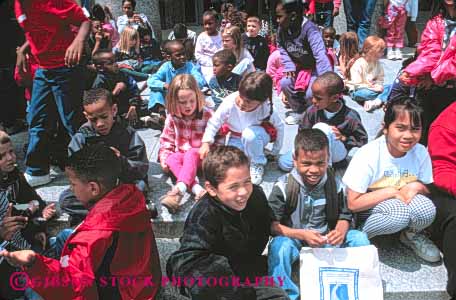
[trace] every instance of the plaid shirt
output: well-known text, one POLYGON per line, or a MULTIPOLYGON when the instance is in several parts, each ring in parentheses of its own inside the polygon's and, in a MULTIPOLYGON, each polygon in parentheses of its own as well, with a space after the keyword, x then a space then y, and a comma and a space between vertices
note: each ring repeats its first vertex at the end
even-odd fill
POLYGON ((160 137, 159 162, 166 162, 167 157, 171 154, 177 152, 185 152, 192 148, 199 148, 202 143, 202 138, 208 121, 214 112, 210 109, 205 107, 203 109, 201 118, 196 118, 191 120, 187 120, 168 114, 166 119, 164 128, 160 137))

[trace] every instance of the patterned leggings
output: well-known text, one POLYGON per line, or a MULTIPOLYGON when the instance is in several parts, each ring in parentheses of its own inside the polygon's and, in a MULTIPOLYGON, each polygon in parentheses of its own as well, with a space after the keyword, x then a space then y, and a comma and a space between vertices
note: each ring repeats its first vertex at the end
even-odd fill
POLYGON ((408 205, 398 199, 388 199, 378 204, 373 208, 358 215, 360 220, 365 222, 361 230, 368 235, 368 239, 380 235, 386 235, 395 233, 407 228, 415 232, 419 232, 432 224, 436 214, 436 209, 432 201, 425 196, 419 194, 414 197, 408 205))

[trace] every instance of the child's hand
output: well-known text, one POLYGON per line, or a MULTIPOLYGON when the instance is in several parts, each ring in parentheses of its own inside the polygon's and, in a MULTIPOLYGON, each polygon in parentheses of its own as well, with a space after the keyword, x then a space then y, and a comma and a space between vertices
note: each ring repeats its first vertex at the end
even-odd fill
POLYGON ((65 55, 65 65, 69 67, 73 67, 79 64, 79 63, 84 51, 84 41, 76 38, 67 49, 65 55))
POLYGON ((27 221, 27 217, 19 216, 12 216, 12 209, 13 205, 9 204, 7 211, 5 216, 0 224, 0 238, 3 240, 10 241, 13 236, 16 232, 26 227, 27 221))
POLYGON ((347 140, 346 136, 343 135, 337 127, 333 126, 331 126, 331 128, 334 134, 335 134, 336 140, 341 140, 339 141, 345 142, 347 140))
POLYGON ((348 221, 343 220, 339 220, 336 225, 335 229, 331 231, 326 235, 327 241, 327 243, 333 245, 333 246, 337 245, 341 245, 344 241, 348 230, 350 225, 348 221))
POLYGON ((23 76, 23 74, 27 72, 27 55, 22 51, 21 51, 19 47, 16 52, 17 54, 16 65, 20 74, 22 78, 23 76))
POLYGON ((401 193, 402 198, 401 200, 408 205, 417 194, 420 194, 424 187, 425 186, 421 183, 417 181, 415 181, 407 184, 399 190, 400 195, 401 193))
POLYGON ((112 92, 113 96, 118 96, 122 91, 126 90, 127 87, 125 83, 121 82, 118 82, 112 92))
POLYGON ((32 265, 35 261, 36 259, 36 255, 34 251, 30 250, 24 250, 20 251, 10 252, 6 250, 4 250, 0 252, 0 256, 6 257, 5 258, 11 266, 17 267, 28 266, 32 265))
POLYGON ((210 148, 210 144, 208 143, 202 143, 202 144, 199 151, 200 158, 202 161, 206 157, 209 152, 210 148))
POLYGON ((285 93, 281 92, 281 97, 282 103, 283 103, 285 108, 288 109, 290 108, 289 102, 287 96, 286 97, 285 93))
POLYGON ((326 239, 318 232, 313 230, 305 230, 303 229, 300 234, 299 239, 305 242, 311 247, 319 247, 325 244, 326 243, 326 239))
POLYGON ((56 213, 55 203, 52 203, 48 205, 43 209, 42 216, 46 221, 51 219, 56 213))
POLYGON ((115 155, 118 157, 122 156, 121 155, 120 151, 116 148, 114 147, 110 147, 110 149, 114 151, 115 155))
POLYGON ((100 43, 103 38, 103 33, 102 31, 98 31, 95 35, 95 39, 96 43, 100 43))
POLYGON ((137 120, 138 116, 137 115, 136 107, 134 106, 130 106, 128 111, 126 115, 126 117, 129 121, 133 121, 137 120))

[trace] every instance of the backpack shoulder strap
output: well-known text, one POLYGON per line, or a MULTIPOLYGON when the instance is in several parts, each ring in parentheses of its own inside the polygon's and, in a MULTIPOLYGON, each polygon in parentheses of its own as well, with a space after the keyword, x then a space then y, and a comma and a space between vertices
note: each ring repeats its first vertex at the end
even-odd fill
POLYGON ((285 211, 287 216, 291 216, 292 213, 296 210, 299 196, 300 188, 299 184, 294 177, 290 174, 289 173, 288 177, 286 189, 286 198, 285 211))
POLYGON ((338 219, 339 213, 339 200, 340 202, 339 196, 337 192, 337 184, 335 178, 334 172, 332 168, 328 168, 327 173, 327 179, 324 188, 326 200, 326 215, 329 229, 331 230, 335 228, 338 219))

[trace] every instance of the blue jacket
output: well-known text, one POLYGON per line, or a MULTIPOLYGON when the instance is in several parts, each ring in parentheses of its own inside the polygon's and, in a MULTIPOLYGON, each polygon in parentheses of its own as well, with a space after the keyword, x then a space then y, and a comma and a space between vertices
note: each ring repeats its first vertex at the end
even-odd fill
POLYGON ((147 81, 147 84, 152 91, 159 92, 163 92, 164 88, 163 87, 165 83, 169 84, 176 75, 183 74, 189 74, 193 75, 196 80, 198 84, 200 89, 206 86, 206 82, 203 76, 199 67, 190 62, 186 62, 185 65, 178 69, 175 69, 170 60, 161 66, 156 73, 151 76, 147 81))

